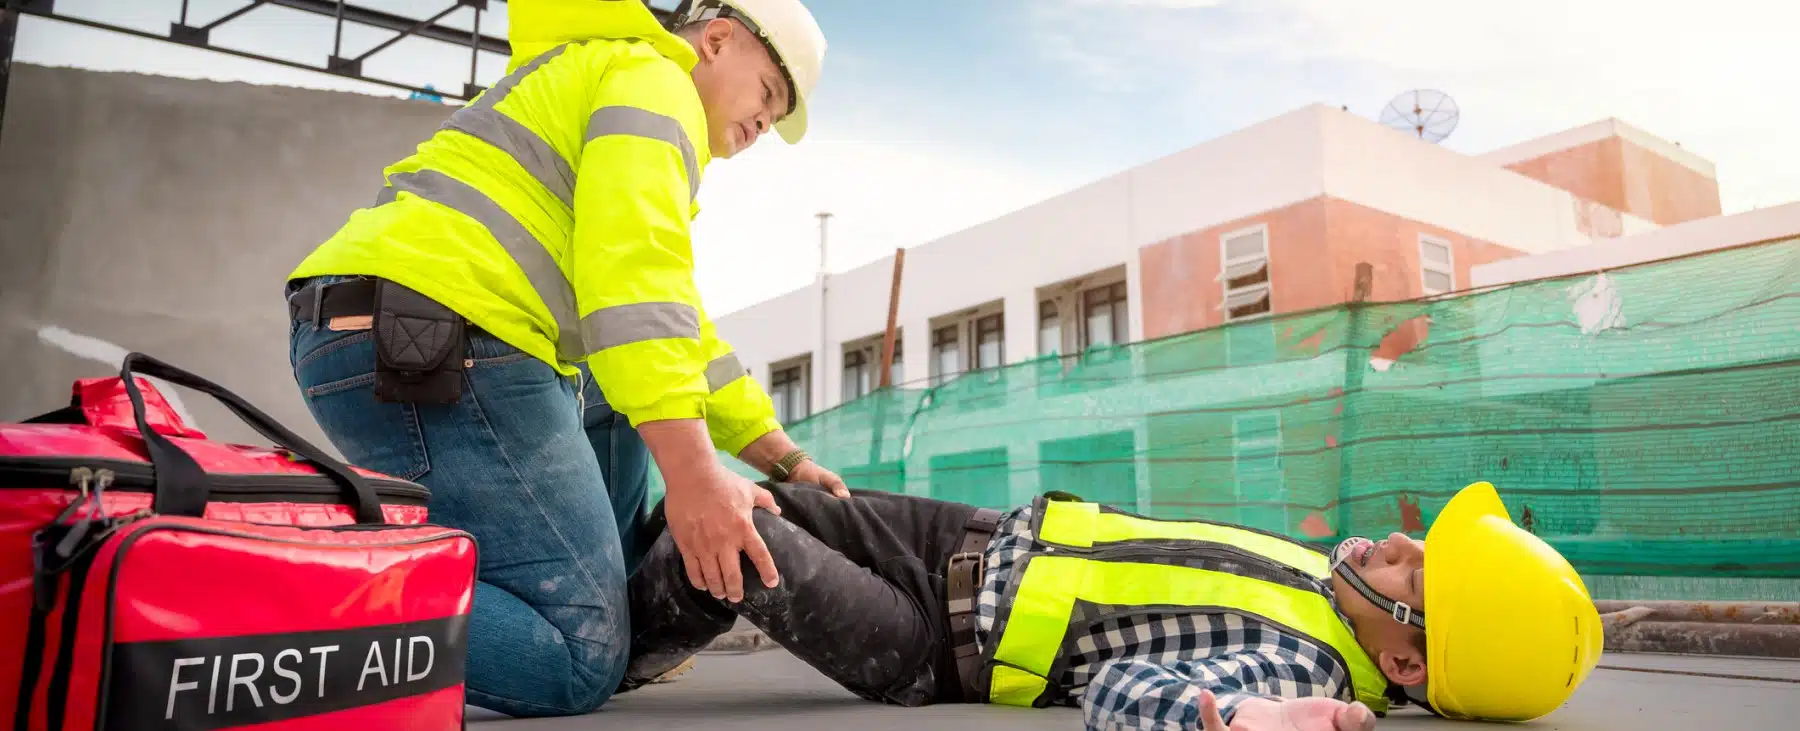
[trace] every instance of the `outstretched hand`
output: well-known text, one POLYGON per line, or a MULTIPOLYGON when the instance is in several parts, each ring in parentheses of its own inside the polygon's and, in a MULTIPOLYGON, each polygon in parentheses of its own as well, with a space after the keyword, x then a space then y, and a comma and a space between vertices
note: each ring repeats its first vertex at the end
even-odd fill
POLYGON ((1318 697, 1277 700, 1252 698, 1239 703, 1229 727, 1222 720, 1215 697, 1210 691, 1201 691, 1201 731, 1374 731, 1375 719, 1373 712, 1362 703, 1347 703, 1330 698, 1318 697))
POLYGON ((789 482, 817 484, 824 490, 840 498, 849 498, 850 494, 844 481, 836 474, 820 465, 815 461, 808 459, 793 469, 789 478, 789 482))

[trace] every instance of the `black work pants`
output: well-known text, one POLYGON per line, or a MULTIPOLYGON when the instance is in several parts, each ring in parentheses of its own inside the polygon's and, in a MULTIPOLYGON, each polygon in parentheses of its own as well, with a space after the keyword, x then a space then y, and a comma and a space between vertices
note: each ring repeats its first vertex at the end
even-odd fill
POLYGON ((768 485, 783 514, 754 510, 754 522, 776 565, 781 580, 774 589, 766 587, 748 559, 742 559, 744 601, 734 604, 692 586, 671 535, 664 531, 655 540, 629 584, 632 626, 630 679, 644 679, 671 668, 730 629, 740 615, 762 630, 770 639, 855 694, 869 700, 908 706, 960 701, 962 694, 949 644, 944 573, 976 508, 963 504, 877 491, 852 490, 852 498, 842 500, 812 486, 768 485))

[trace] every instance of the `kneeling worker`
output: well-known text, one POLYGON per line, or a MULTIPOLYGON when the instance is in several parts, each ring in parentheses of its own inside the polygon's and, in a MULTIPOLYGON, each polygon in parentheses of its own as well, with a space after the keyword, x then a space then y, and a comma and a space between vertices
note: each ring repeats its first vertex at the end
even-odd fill
POLYGON ((632 654, 625 690, 672 668, 744 616, 784 647, 863 699, 903 705, 968 702, 1022 706, 1073 705, 1083 708, 1089 729, 1139 728, 1329 730, 1368 729, 1394 705, 1413 702, 1445 718, 1524 721, 1547 714, 1567 700, 1595 667, 1604 645, 1600 617, 1578 573, 1546 543, 1513 524, 1492 485, 1478 482, 1461 490, 1438 515, 1422 543, 1397 532, 1380 541, 1351 537, 1329 554, 1280 535, 1207 521, 1149 519, 1083 501, 1042 498, 1007 513, 899 494, 856 491, 845 501, 804 486, 770 485, 780 516, 758 510, 755 521, 784 579, 775 589, 756 585, 736 604, 685 587, 681 558, 666 535, 659 538, 632 584, 632 654))
POLYGON ((669 525, 696 584, 723 598, 742 598, 741 556, 750 556, 770 585, 779 580, 752 523, 752 502, 767 494, 720 463, 718 450, 735 456, 766 475, 843 489, 841 480, 806 457, 782 430, 770 399, 715 331, 696 290, 690 226, 708 163, 742 152, 770 130, 795 143, 807 128, 807 101, 820 75, 826 40, 801 0, 698 0, 668 29, 641 0, 511 0, 509 74, 454 113, 410 155, 388 166, 379 192, 289 275, 290 361, 305 402, 329 439, 351 463, 429 486, 432 521, 470 531, 479 543, 479 577, 468 628, 467 693, 470 704, 516 716, 578 715, 601 707, 618 686, 627 662, 627 578, 636 563, 652 457, 667 484, 669 525))

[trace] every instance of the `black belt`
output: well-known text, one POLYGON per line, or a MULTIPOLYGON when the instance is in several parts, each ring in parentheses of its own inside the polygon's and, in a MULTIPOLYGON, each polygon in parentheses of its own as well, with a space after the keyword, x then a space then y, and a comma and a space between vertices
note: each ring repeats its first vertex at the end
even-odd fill
POLYGON ((952 648, 965 702, 976 702, 975 680, 980 665, 981 653, 976 634, 976 603, 981 584, 984 552, 996 529, 1003 514, 997 510, 979 507, 965 524, 966 530, 956 552, 950 557, 946 573, 948 618, 952 648))
POLYGON ((376 353, 374 392, 377 400, 383 402, 448 404, 460 401, 469 322, 453 310, 397 283, 375 278, 356 278, 325 284, 312 282, 287 298, 291 320, 313 323, 316 328, 337 317, 370 316, 376 353))
POLYGON ((310 283, 288 298, 288 307, 291 320, 299 322, 324 322, 337 317, 374 315, 378 279, 352 279, 326 284, 310 283))

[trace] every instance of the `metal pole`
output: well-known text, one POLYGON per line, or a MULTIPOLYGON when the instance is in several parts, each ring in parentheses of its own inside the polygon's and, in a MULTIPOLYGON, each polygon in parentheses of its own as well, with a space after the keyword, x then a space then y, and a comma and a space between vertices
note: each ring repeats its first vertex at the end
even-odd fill
POLYGON ((10 77, 10 69, 12 61, 18 24, 19 12, 9 0, 5 0, 5 9, 0 11, 0 123, 3 123, 10 77))
POLYGON ((819 222, 819 251, 818 278, 820 294, 819 305, 819 321, 817 371, 813 376, 813 391, 817 396, 815 409, 808 409, 814 413, 823 410, 826 394, 824 386, 825 381, 824 377, 827 366, 827 352, 829 344, 827 311, 829 298, 828 285, 829 276, 827 268, 828 236, 828 221, 834 215, 826 211, 815 214, 819 222))

